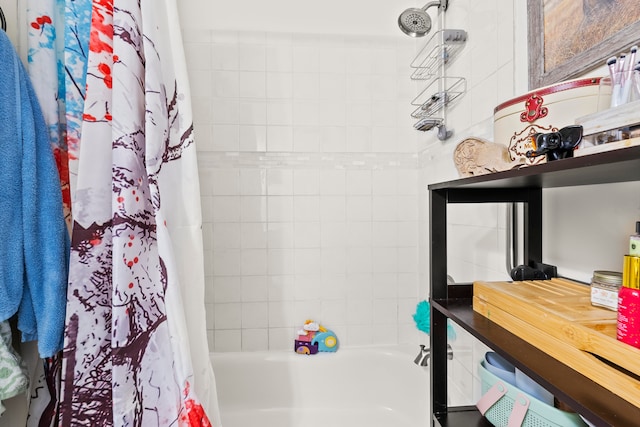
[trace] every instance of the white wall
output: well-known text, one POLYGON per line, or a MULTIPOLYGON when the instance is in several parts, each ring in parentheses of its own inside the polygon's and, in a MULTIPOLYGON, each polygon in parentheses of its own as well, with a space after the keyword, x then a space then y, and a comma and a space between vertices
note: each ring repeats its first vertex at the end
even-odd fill
POLYGON ((17 52, 21 52, 20 46, 24 43, 22 39, 26 25, 20 21, 23 16, 19 16, 19 12, 22 15, 24 7, 18 4, 18 0, 0 0, 0 6, 2 9, 6 19, 7 25, 6 32, 16 48, 17 52))
POLYGON ((397 18, 404 9, 418 5, 414 0, 402 2, 388 1, 351 0, 347 1, 333 0, 310 2, 302 2, 291 0, 281 0, 263 1, 253 0, 240 2, 215 0, 191 0, 179 2, 181 22, 184 29, 208 29, 242 31, 251 31, 322 34, 357 35, 377 35, 394 36, 398 33, 397 18))

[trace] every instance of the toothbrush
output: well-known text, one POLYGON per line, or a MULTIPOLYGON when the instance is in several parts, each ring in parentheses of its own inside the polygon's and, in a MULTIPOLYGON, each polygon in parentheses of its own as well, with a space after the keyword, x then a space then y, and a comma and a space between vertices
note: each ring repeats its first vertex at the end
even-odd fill
POLYGON ((616 106, 621 105, 622 103, 622 96, 625 74, 626 53, 625 55, 624 53, 620 55, 616 65, 617 65, 616 70, 616 84, 618 85, 618 89, 616 92, 616 106))
POLYGON ((611 84, 613 85, 614 83, 616 68, 617 57, 612 57, 607 60, 607 65, 608 67, 611 80, 611 84))
POLYGON ((611 95, 611 107, 617 106, 618 101, 619 85, 617 81, 617 72, 618 66, 617 62, 618 62, 616 57, 611 57, 607 62, 607 67, 608 65, 611 81, 612 92, 611 95))
POLYGON ((635 64, 636 56, 638 48, 638 46, 634 45, 631 49, 630 51, 628 67, 626 78, 627 79, 631 79, 633 72, 635 64))
POLYGON ((633 74, 634 83, 635 89, 635 93, 638 98, 640 98, 640 62, 639 64, 635 66, 633 74))
POLYGON ((633 82, 632 81, 631 77, 630 75, 628 79, 627 77, 621 87, 621 93, 619 94, 620 98, 619 100, 619 104, 624 104, 628 102, 633 82))
POLYGON ((629 102, 629 99, 633 83, 632 82, 632 74, 634 70, 634 64, 637 50, 637 46, 633 46, 630 53, 628 62, 625 66, 621 73, 622 77, 623 77, 621 85, 622 91, 620 94, 619 104, 623 104, 629 102))
MULTIPOLYGON (((617 61, 616 66, 616 74, 623 73, 625 69, 626 55, 625 53, 621 54, 617 61)), ((623 84, 623 80, 618 83, 623 84)))

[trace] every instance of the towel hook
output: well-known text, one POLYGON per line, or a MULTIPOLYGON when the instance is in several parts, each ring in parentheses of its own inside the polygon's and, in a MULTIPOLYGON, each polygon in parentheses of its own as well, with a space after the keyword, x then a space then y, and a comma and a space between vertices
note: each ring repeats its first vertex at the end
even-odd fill
POLYGON ((1 7, 0 8, 0 25, 3 31, 6 31, 6 19, 3 11, 1 7))

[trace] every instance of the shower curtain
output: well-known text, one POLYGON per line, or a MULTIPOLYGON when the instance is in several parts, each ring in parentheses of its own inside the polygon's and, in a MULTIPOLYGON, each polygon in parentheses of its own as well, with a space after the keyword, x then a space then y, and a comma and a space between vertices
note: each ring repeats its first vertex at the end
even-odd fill
MULTIPOLYGON (((66 0, 29 0, 33 29, 52 43, 30 43, 29 59, 35 69, 45 70, 58 55, 57 82, 60 86, 55 95, 39 92, 52 109, 64 98, 63 109, 50 114, 50 129, 59 129, 52 141, 65 141, 59 161, 62 189, 68 191, 72 216, 72 240, 64 347, 62 361, 59 423, 63 426, 220 426, 214 375, 209 362, 205 323, 201 222, 198 178, 188 83, 175 0, 66 0), (64 8, 66 25, 56 33, 65 35, 64 56, 57 47, 55 26, 47 27, 64 8), (41 13, 46 7, 54 12, 41 13)), ((52 88, 50 76, 43 79, 43 87, 52 88)), ((39 415, 31 413, 30 424, 34 425, 39 415)))
MULTIPOLYGON (((28 59, 27 68, 45 120, 48 128, 51 145, 58 170, 62 194, 63 212, 69 232, 71 227, 71 197, 69 181, 69 164, 66 134, 65 112, 64 49, 64 38, 59 36, 64 33, 64 0, 28 0, 26 9, 27 27, 27 55, 28 59)), ((31 347, 25 346, 23 350, 27 356, 25 360, 29 368, 30 384, 30 397, 27 427, 57 427, 60 381, 61 353, 40 360, 31 347)))

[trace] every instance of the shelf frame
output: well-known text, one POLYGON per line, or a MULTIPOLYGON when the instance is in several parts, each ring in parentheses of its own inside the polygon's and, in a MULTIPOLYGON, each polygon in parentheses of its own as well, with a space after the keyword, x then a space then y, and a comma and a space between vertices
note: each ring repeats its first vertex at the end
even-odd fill
POLYGON ((431 343, 431 400, 432 422, 434 426, 452 426, 483 425, 484 419, 477 411, 447 406, 447 319, 451 319, 478 339, 496 351, 595 425, 634 426, 640 417, 640 408, 630 403, 473 311, 471 299, 473 292, 472 285, 447 285, 447 207, 449 203, 491 203, 522 202, 524 207, 524 258, 529 265, 542 261, 542 189, 598 184, 640 181, 640 147, 629 147, 608 152, 554 161, 528 167, 429 185, 430 205, 429 229, 430 233, 431 343))
MULTIPOLYGON (((524 258, 530 266, 542 261, 542 192, 540 188, 517 189, 513 188, 484 188, 472 190, 463 187, 459 188, 447 188, 430 191, 430 228, 431 284, 446 284, 442 286, 431 286, 431 300, 448 300, 451 287, 447 285, 447 253, 446 249, 447 235, 447 205, 451 203, 477 203, 522 202, 524 207, 524 258)), ((431 386, 432 408, 434 416, 440 416, 447 413, 447 395, 448 397, 446 348, 447 340, 447 316, 442 312, 432 310, 431 317, 430 343, 432 356, 431 367, 431 386)))

